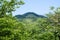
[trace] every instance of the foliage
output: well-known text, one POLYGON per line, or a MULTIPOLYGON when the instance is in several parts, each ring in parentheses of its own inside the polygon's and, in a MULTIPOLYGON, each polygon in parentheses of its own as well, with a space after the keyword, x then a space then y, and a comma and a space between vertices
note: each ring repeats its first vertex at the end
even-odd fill
POLYGON ((30 16, 27 16, 28 18, 26 18, 22 21, 15 19, 14 17, 12 17, 12 15, 7 15, 9 13, 9 14, 12 14, 13 11, 16 9, 16 7, 21 5, 24 4, 24 2, 22 2, 22 0, 18 0, 18 1, 17 0, 10 0, 8 1, 8 0, 0 0, 0 14, 1 16, 0 16, 0 40, 60 40, 60 31, 59 30, 60 30, 59 26, 60 27, 60 8, 54 9, 54 7, 51 7, 51 9, 53 12, 51 12, 52 13, 47 15, 47 17, 44 17, 44 18, 36 18, 36 20, 35 19, 33 20, 32 17, 35 18, 35 16, 31 16, 31 15, 30 16), (29 19, 30 16, 31 16, 31 18, 29 19), (35 20, 35 21, 34 21, 35 20))
POLYGON ((55 9, 54 9, 51 15, 49 14, 48 18, 49 18, 51 22, 50 25, 51 23, 54 27, 55 38, 57 35, 59 39, 60 40, 60 30, 59 32, 60 28, 60 7, 59 7, 55 9))
POLYGON ((12 11, 15 11, 17 7, 18 8, 21 4, 22 5, 25 3, 21 0, 16 1, 18 0, 0 0, 0 16, 6 16, 6 14, 11 14, 12 16, 12 11))
POLYGON ((23 28, 23 24, 19 22, 17 22, 17 21, 13 19, 8 17, 3 17, 5 18, 0 18, 0 40, 15 40, 13 39, 18 40, 18 38, 19 36, 17 35, 23 35, 19 32, 24 32, 21 30, 25 29, 23 28), (21 34, 19 34, 19 33, 20 33, 21 34))

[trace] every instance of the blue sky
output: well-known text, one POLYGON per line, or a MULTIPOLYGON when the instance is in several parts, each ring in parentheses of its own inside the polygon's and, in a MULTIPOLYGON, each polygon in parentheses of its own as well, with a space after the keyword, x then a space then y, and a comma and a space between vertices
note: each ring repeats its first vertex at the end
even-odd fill
POLYGON ((24 0, 25 4, 19 8, 15 10, 17 11, 13 12, 13 15, 19 15, 29 12, 34 12, 40 15, 44 15, 50 11, 50 9, 48 9, 52 6, 56 7, 60 7, 60 0, 24 0))

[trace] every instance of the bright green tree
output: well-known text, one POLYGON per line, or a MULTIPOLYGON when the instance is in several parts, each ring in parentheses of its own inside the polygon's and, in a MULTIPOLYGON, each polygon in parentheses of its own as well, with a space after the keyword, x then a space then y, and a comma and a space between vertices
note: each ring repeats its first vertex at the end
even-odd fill
POLYGON ((0 17, 6 16, 7 13, 12 14, 12 12, 16 10, 16 8, 20 7, 19 6, 24 4, 25 3, 21 0, 0 0, 0 17))
POLYGON ((24 3, 22 0, 0 0, 0 40, 22 40, 23 38, 21 38, 23 34, 22 35, 24 28, 23 24, 17 21, 15 18, 12 17, 12 12, 16 10, 16 8, 18 8, 18 6, 23 5, 24 3), (7 14, 11 14, 10 16, 7 16, 7 14), (11 17, 10 16, 11 16, 11 17))
POLYGON ((24 27, 22 23, 18 22, 14 19, 7 17, 3 17, 5 18, 0 18, 0 40, 20 40, 22 35, 23 35, 22 32, 23 34, 24 27))

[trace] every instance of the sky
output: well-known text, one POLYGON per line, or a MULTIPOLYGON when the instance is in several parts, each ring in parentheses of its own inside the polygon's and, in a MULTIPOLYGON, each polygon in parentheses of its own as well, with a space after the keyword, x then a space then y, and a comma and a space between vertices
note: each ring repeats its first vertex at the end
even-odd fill
POLYGON ((33 12, 40 15, 44 15, 48 13, 49 11, 50 13, 50 7, 53 6, 57 8, 58 7, 60 7, 60 0, 24 0, 24 2, 26 3, 19 8, 15 10, 17 11, 13 12, 13 15, 21 15, 28 12, 33 12))

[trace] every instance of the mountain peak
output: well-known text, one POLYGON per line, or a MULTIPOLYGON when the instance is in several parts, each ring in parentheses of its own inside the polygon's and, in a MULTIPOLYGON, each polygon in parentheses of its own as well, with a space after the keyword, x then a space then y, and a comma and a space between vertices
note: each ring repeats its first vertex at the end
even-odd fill
POLYGON ((37 13, 32 12, 28 12, 22 15, 16 15, 15 17, 19 19, 29 18, 32 19, 43 18, 45 18, 45 16, 36 14, 37 13))
POLYGON ((34 16, 44 18, 46 16, 35 14, 37 13, 32 12, 28 12, 22 15, 25 16, 34 16))

